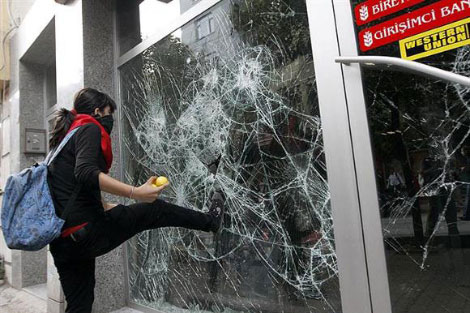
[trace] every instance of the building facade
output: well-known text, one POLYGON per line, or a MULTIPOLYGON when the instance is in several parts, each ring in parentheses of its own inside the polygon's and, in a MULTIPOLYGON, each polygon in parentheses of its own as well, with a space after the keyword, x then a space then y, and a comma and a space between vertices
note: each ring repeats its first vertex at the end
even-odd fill
MULTIPOLYGON (((412 14, 440 6, 445 13, 444 1, 428 1, 385 14, 387 7, 380 1, 305 0, 252 0, 79 0, 61 1, 32 1, 11 40, 9 90, 2 107, 2 138, 1 179, 2 187, 7 176, 44 159, 47 152, 47 133, 53 126, 55 112, 62 107, 71 108, 74 93, 87 85, 112 95, 118 104, 117 123, 112 135, 115 159, 111 175, 136 186, 154 174, 168 176, 171 185, 162 196, 167 201, 205 212, 215 196, 223 196, 227 210, 222 231, 216 235, 176 228, 167 228, 143 232, 107 255, 97 259, 94 312, 109 312, 127 306, 145 312, 444 312, 469 312, 470 304, 469 278, 470 178, 469 47, 458 25, 454 31, 435 30, 447 38, 458 35, 463 44, 431 53, 416 61, 406 61, 398 41, 381 45, 378 24, 401 19, 404 12, 412 14)), ((7 281, 16 288, 46 287, 49 313, 64 310, 64 299, 49 249, 37 252, 9 251, 1 239, 0 252, 5 260, 7 281)), ((470 15, 470 6, 463 1, 454 1, 463 26, 470 15)), ((129 203, 128 199, 106 197, 114 202, 129 203)), ((416 36, 441 37, 425 33, 416 36)), ((14 8, 9 19, 16 19, 14 8)), ((411 33, 406 42, 414 40, 411 33)))

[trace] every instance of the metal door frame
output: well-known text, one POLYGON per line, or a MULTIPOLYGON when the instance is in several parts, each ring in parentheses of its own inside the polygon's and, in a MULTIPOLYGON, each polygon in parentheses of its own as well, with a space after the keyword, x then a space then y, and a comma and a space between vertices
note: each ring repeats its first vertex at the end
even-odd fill
POLYGON ((307 0, 320 108, 328 176, 333 214, 336 250, 340 275, 341 296, 343 311, 352 313, 365 312, 391 313, 390 297, 381 223, 380 219, 374 168, 365 103, 361 70, 358 64, 342 65, 335 61, 340 56, 358 56, 357 45, 350 0, 307 0))
MULTIPOLYGON (((348 104, 348 109, 351 126, 351 134, 355 158, 355 165, 357 169, 357 181, 362 214, 363 229, 370 288, 370 293, 373 312, 388 313, 392 311, 390 295, 388 273, 386 263, 383 234, 380 213, 372 146, 366 109, 365 93, 363 87, 362 73, 359 64, 353 65, 342 65, 345 81, 345 86, 348 104)), ((338 40, 341 52, 340 56, 354 56, 358 54, 357 36, 354 25, 353 11, 350 0, 333 0, 338 30, 338 40)))

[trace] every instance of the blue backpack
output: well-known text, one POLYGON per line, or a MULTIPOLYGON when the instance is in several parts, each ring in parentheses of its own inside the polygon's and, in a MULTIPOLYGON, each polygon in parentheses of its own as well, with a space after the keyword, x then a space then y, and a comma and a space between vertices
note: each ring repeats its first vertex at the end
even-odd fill
MULTIPOLYGON (((48 173, 48 167, 61 151, 64 146, 78 129, 78 127, 67 134, 56 149, 50 152, 44 161, 9 177, 6 183, 2 205, 1 218, 3 233, 7 246, 11 249, 34 251, 40 250, 60 235, 63 226, 65 222, 65 214, 67 209, 62 213, 62 218, 59 218, 56 214, 47 179, 48 173)), ((66 208, 70 207, 70 202, 74 200, 78 192, 76 189, 71 198, 67 204, 66 208)))

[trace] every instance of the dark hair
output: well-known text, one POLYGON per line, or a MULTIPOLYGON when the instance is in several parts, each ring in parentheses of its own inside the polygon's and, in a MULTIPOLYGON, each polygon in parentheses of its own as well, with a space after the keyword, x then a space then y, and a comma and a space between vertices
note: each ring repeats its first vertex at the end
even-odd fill
MULTIPOLYGON (((93 115, 96 108, 102 111, 108 106, 110 107, 110 112, 113 113, 117 108, 116 104, 112 98, 106 94, 92 88, 84 88, 77 92, 74 99, 73 107, 78 114, 84 114, 93 115)), ((70 111, 62 107, 56 115, 54 127, 50 134, 49 146, 51 150, 56 147, 64 137, 75 119, 75 115, 70 111)))

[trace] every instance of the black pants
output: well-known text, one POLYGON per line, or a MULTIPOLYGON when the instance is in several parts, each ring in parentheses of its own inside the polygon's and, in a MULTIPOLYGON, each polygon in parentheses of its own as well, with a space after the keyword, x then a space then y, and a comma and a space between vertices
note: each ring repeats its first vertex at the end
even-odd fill
POLYGON ((138 233, 146 230, 164 227, 182 227, 195 230, 210 231, 216 227, 213 217, 207 214, 188 209, 157 199, 154 203, 138 203, 127 206, 119 205, 104 213, 104 217, 89 223, 86 227, 87 235, 77 243, 69 237, 56 239, 49 246, 56 266, 67 303, 66 313, 91 313, 94 297, 95 275, 95 258, 112 250, 138 233))

